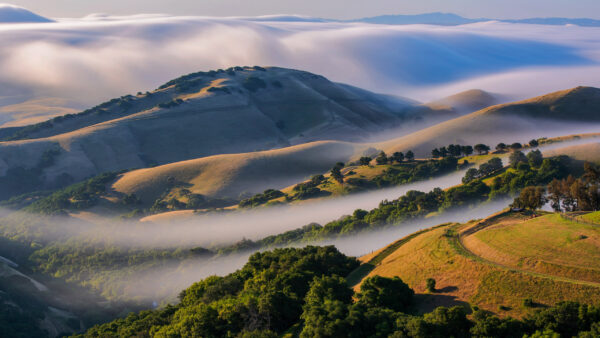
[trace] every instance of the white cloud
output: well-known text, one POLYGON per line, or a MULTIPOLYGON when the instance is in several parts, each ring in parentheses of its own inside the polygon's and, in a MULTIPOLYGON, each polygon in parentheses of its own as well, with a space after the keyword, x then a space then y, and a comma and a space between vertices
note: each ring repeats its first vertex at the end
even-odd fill
POLYGON ((220 18, 143 15, 120 17, 95 15, 76 20, 72 19, 42 24, 3 24, 0 29, 0 83, 7 83, 34 91, 37 95, 76 98, 90 105, 109 98, 139 91, 152 89, 173 78, 190 72, 241 65, 274 65, 302 69, 325 75, 335 81, 344 82, 377 91, 412 97, 425 100, 460 89, 479 88, 522 96, 539 93, 539 89, 551 91, 579 84, 600 85, 591 74, 599 74, 593 63, 600 58, 600 29, 569 26, 522 25, 492 22, 452 27, 419 25, 392 26, 355 23, 314 22, 276 17, 273 22, 266 18, 220 18))

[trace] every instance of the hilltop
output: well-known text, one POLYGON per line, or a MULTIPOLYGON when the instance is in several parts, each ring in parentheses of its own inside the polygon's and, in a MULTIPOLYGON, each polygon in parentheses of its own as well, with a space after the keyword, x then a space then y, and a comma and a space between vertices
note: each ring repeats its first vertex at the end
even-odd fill
POLYGON ((436 279, 436 291, 424 296, 422 311, 428 311, 437 306, 467 303, 503 316, 519 317, 532 312, 537 308, 549 306, 564 300, 579 301, 594 304, 600 304, 599 292, 598 257, 600 253, 597 243, 600 239, 600 228, 590 223, 581 223, 562 218, 559 214, 548 213, 534 218, 528 213, 501 212, 486 219, 462 224, 446 224, 416 233, 373 254, 360 258, 365 265, 352 276, 354 282, 365 276, 399 277, 417 292, 426 293, 426 278, 436 279))
POLYGON ((473 89, 462 92, 437 100, 426 103, 425 106, 435 110, 450 110, 461 115, 477 111, 494 105, 500 103, 500 99, 497 95, 478 89, 473 89))
MULTIPOLYGON (((418 128, 452 117, 447 111, 438 112, 406 99, 376 94, 357 88, 332 82, 321 76, 306 72, 281 68, 235 67, 225 70, 193 73, 171 81, 152 92, 129 95, 114 99, 77 114, 68 114, 40 123, 10 130, 13 134, 0 143, 0 184, 3 191, 1 198, 17 193, 63 186, 104 172, 147 167, 220 154, 243 153, 279 148, 321 140, 364 141, 376 133, 397 128, 418 128)), ((0 136, 8 133, 0 129, 0 136)))

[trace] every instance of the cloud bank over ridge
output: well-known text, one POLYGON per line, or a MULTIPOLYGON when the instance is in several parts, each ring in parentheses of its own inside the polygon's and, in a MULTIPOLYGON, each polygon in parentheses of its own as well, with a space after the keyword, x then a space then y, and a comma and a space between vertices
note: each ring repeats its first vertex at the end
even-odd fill
POLYGON ((92 15, 81 19, 64 19, 50 23, 0 24, 0 98, 25 93, 29 96, 53 96, 80 100, 83 104, 93 105, 106 99, 142 90, 150 90, 173 78, 190 72, 241 65, 272 65, 306 70, 324 75, 334 81, 344 82, 376 91, 427 100, 471 88, 476 88, 513 95, 520 98, 577 85, 599 86, 600 28, 571 26, 549 26, 486 22, 452 27, 421 25, 392 26, 361 23, 322 22, 302 17, 284 16, 249 18, 178 17, 155 15, 117 17, 92 15))

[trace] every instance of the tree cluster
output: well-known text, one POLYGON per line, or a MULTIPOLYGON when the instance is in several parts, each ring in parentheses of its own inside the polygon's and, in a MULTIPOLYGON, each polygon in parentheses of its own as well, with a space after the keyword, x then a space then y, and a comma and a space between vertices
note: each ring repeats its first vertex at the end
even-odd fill
POLYGON ((591 211, 600 210, 600 170, 595 166, 586 162, 584 165, 584 173, 582 177, 577 179, 570 175, 564 179, 553 179, 548 186, 548 194, 547 198, 550 203, 552 208, 556 211, 591 211))
POLYGON ((478 169, 471 168, 466 171, 465 175, 462 179, 462 183, 468 183, 474 180, 483 178, 503 168, 503 164, 501 158, 495 157, 480 165, 478 169))
POLYGON ((595 337, 600 333, 600 308, 573 302, 563 302, 527 316, 523 319, 501 318, 476 308, 470 317, 465 307, 440 307, 423 315, 413 315, 414 293, 401 279, 376 276, 363 280, 359 292, 354 292, 343 277, 358 266, 358 260, 344 256, 333 247, 309 247, 299 249, 283 249, 253 254, 243 268, 224 277, 212 276, 194 284, 180 294, 181 303, 158 310, 144 311, 90 328, 82 337, 144 337, 148 336, 169 337, 277 337, 286 333, 302 337, 448 337, 519 337, 527 336, 595 337))
POLYGON ((469 145, 450 144, 450 145, 438 148, 434 148, 431 152, 432 158, 438 158, 442 157, 442 158, 450 156, 454 157, 469 156, 473 153, 473 147, 469 145))

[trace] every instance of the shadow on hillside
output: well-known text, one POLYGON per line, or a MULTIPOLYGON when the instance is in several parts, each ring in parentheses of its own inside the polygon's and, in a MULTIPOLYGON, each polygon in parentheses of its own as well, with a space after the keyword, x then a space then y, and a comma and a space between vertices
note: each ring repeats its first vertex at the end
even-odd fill
MULTIPOLYGON (((460 306, 465 308, 469 314, 472 310, 470 304, 466 302, 459 300, 454 296, 437 294, 415 294, 415 307, 418 313, 420 314, 432 312, 436 308, 442 306, 447 307, 460 306)), ((452 288, 451 286, 446 288, 452 288)), ((457 289, 456 287, 453 288, 457 289)))
POLYGON ((439 289, 434 290, 439 293, 444 293, 453 292, 458 290, 458 287, 454 286, 446 286, 446 287, 439 289))

